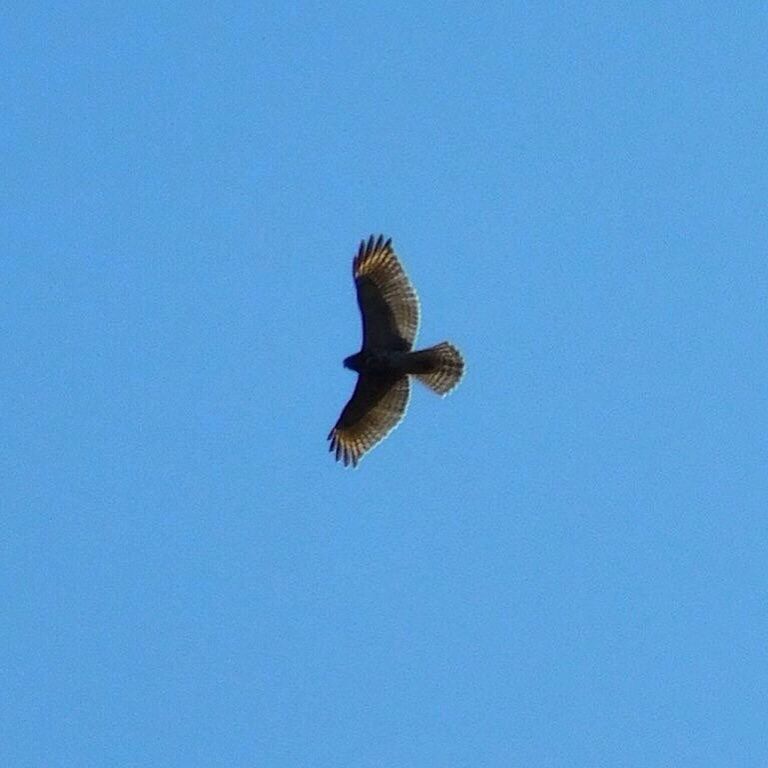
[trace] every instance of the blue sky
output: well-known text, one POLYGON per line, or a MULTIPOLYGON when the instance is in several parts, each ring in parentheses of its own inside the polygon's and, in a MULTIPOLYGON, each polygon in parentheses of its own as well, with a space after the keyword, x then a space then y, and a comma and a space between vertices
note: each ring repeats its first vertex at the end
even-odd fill
POLYGON ((768 15, 763 4, 581 3, 395 4, 235 3, 76 3, 2 11, 2 346, 0 712, 0 764, 17 766, 314 766, 764 766, 768 760, 768 354, 768 15), (360 326, 349 267, 360 237, 390 235, 421 297, 423 345, 450 338, 467 356, 468 375, 444 401, 416 386, 403 424, 353 472, 334 463, 324 440, 355 383, 340 361, 359 348, 360 326))

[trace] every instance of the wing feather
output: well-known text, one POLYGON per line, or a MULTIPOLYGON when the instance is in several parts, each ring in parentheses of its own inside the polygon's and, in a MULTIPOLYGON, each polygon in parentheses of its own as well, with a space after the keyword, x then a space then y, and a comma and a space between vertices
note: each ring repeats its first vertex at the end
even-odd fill
POLYGON ((363 350, 381 348, 408 351, 413 347, 419 324, 419 306, 418 297, 392 247, 390 238, 386 240, 380 235, 376 240, 372 235, 367 242, 363 239, 353 263, 353 270, 363 325, 363 350))
POLYGON ((385 377, 368 374, 360 374, 352 396, 342 412, 338 421, 328 436, 330 443, 329 450, 335 454, 337 460, 342 460, 345 466, 351 464, 355 467, 364 454, 385 438, 401 420, 406 410, 409 396, 409 382, 407 376, 385 377))

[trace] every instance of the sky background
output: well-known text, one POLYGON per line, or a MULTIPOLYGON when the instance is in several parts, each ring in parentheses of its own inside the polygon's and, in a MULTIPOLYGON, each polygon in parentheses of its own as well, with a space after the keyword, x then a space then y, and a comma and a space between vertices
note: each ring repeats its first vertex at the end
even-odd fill
POLYGON ((8 4, 1 14, 0 222, 2 366, 0 389, 0 764, 20 768, 303 766, 373 768, 524 766, 767 766, 768 754, 768 12, 764 3, 368 3, 73 3, 8 4), (361 237, 390 235, 422 301, 421 342, 455 341, 468 360, 465 381, 444 401, 416 385, 405 421, 353 471, 333 462, 325 439, 355 383, 340 361, 359 348, 360 328, 350 264, 361 237))

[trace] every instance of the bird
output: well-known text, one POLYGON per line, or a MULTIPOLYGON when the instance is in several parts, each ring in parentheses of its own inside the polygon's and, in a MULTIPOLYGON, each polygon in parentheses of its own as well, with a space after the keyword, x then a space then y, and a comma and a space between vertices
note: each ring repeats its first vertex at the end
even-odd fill
POLYGON ((405 414, 410 394, 410 377, 414 377, 438 395, 444 396, 456 387, 463 376, 465 365, 462 355, 454 345, 446 341, 422 350, 413 351, 419 324, 419 299, 393 248, 391 239, 371 235, 367 241, 363 239, 353 260, 353 275, 362 322, 362 343, 360 351, 344 359, 343 365, 359 375, 352 395, 328 436, 329 449, 344 466, 356 466, 364 455, 387 436, 399 423, 405 414))

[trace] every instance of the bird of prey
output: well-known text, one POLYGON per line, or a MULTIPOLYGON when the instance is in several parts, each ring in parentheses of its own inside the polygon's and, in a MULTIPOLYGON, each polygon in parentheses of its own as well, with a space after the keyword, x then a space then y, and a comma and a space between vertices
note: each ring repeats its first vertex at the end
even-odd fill
POLYGON ((402 419, 408 403, 410 388, 409 376, 414 376, 434 392, 442 396, 451 391, 461 379, 464 369, 464 361, 459 351, 447 341, 419 351, 412 351, 419 324, 419 304, 417 296, 392 247, 391 240, 372 236, 367 241, 363 240, 353 261, 353 271, 359 308, 362 316, 363 335, 361 351, 343 360, 343 365, 359 374, 353 394, 328 436, 331 452, 346 465, 356 465, 364 454, 382 440, 402 419))

